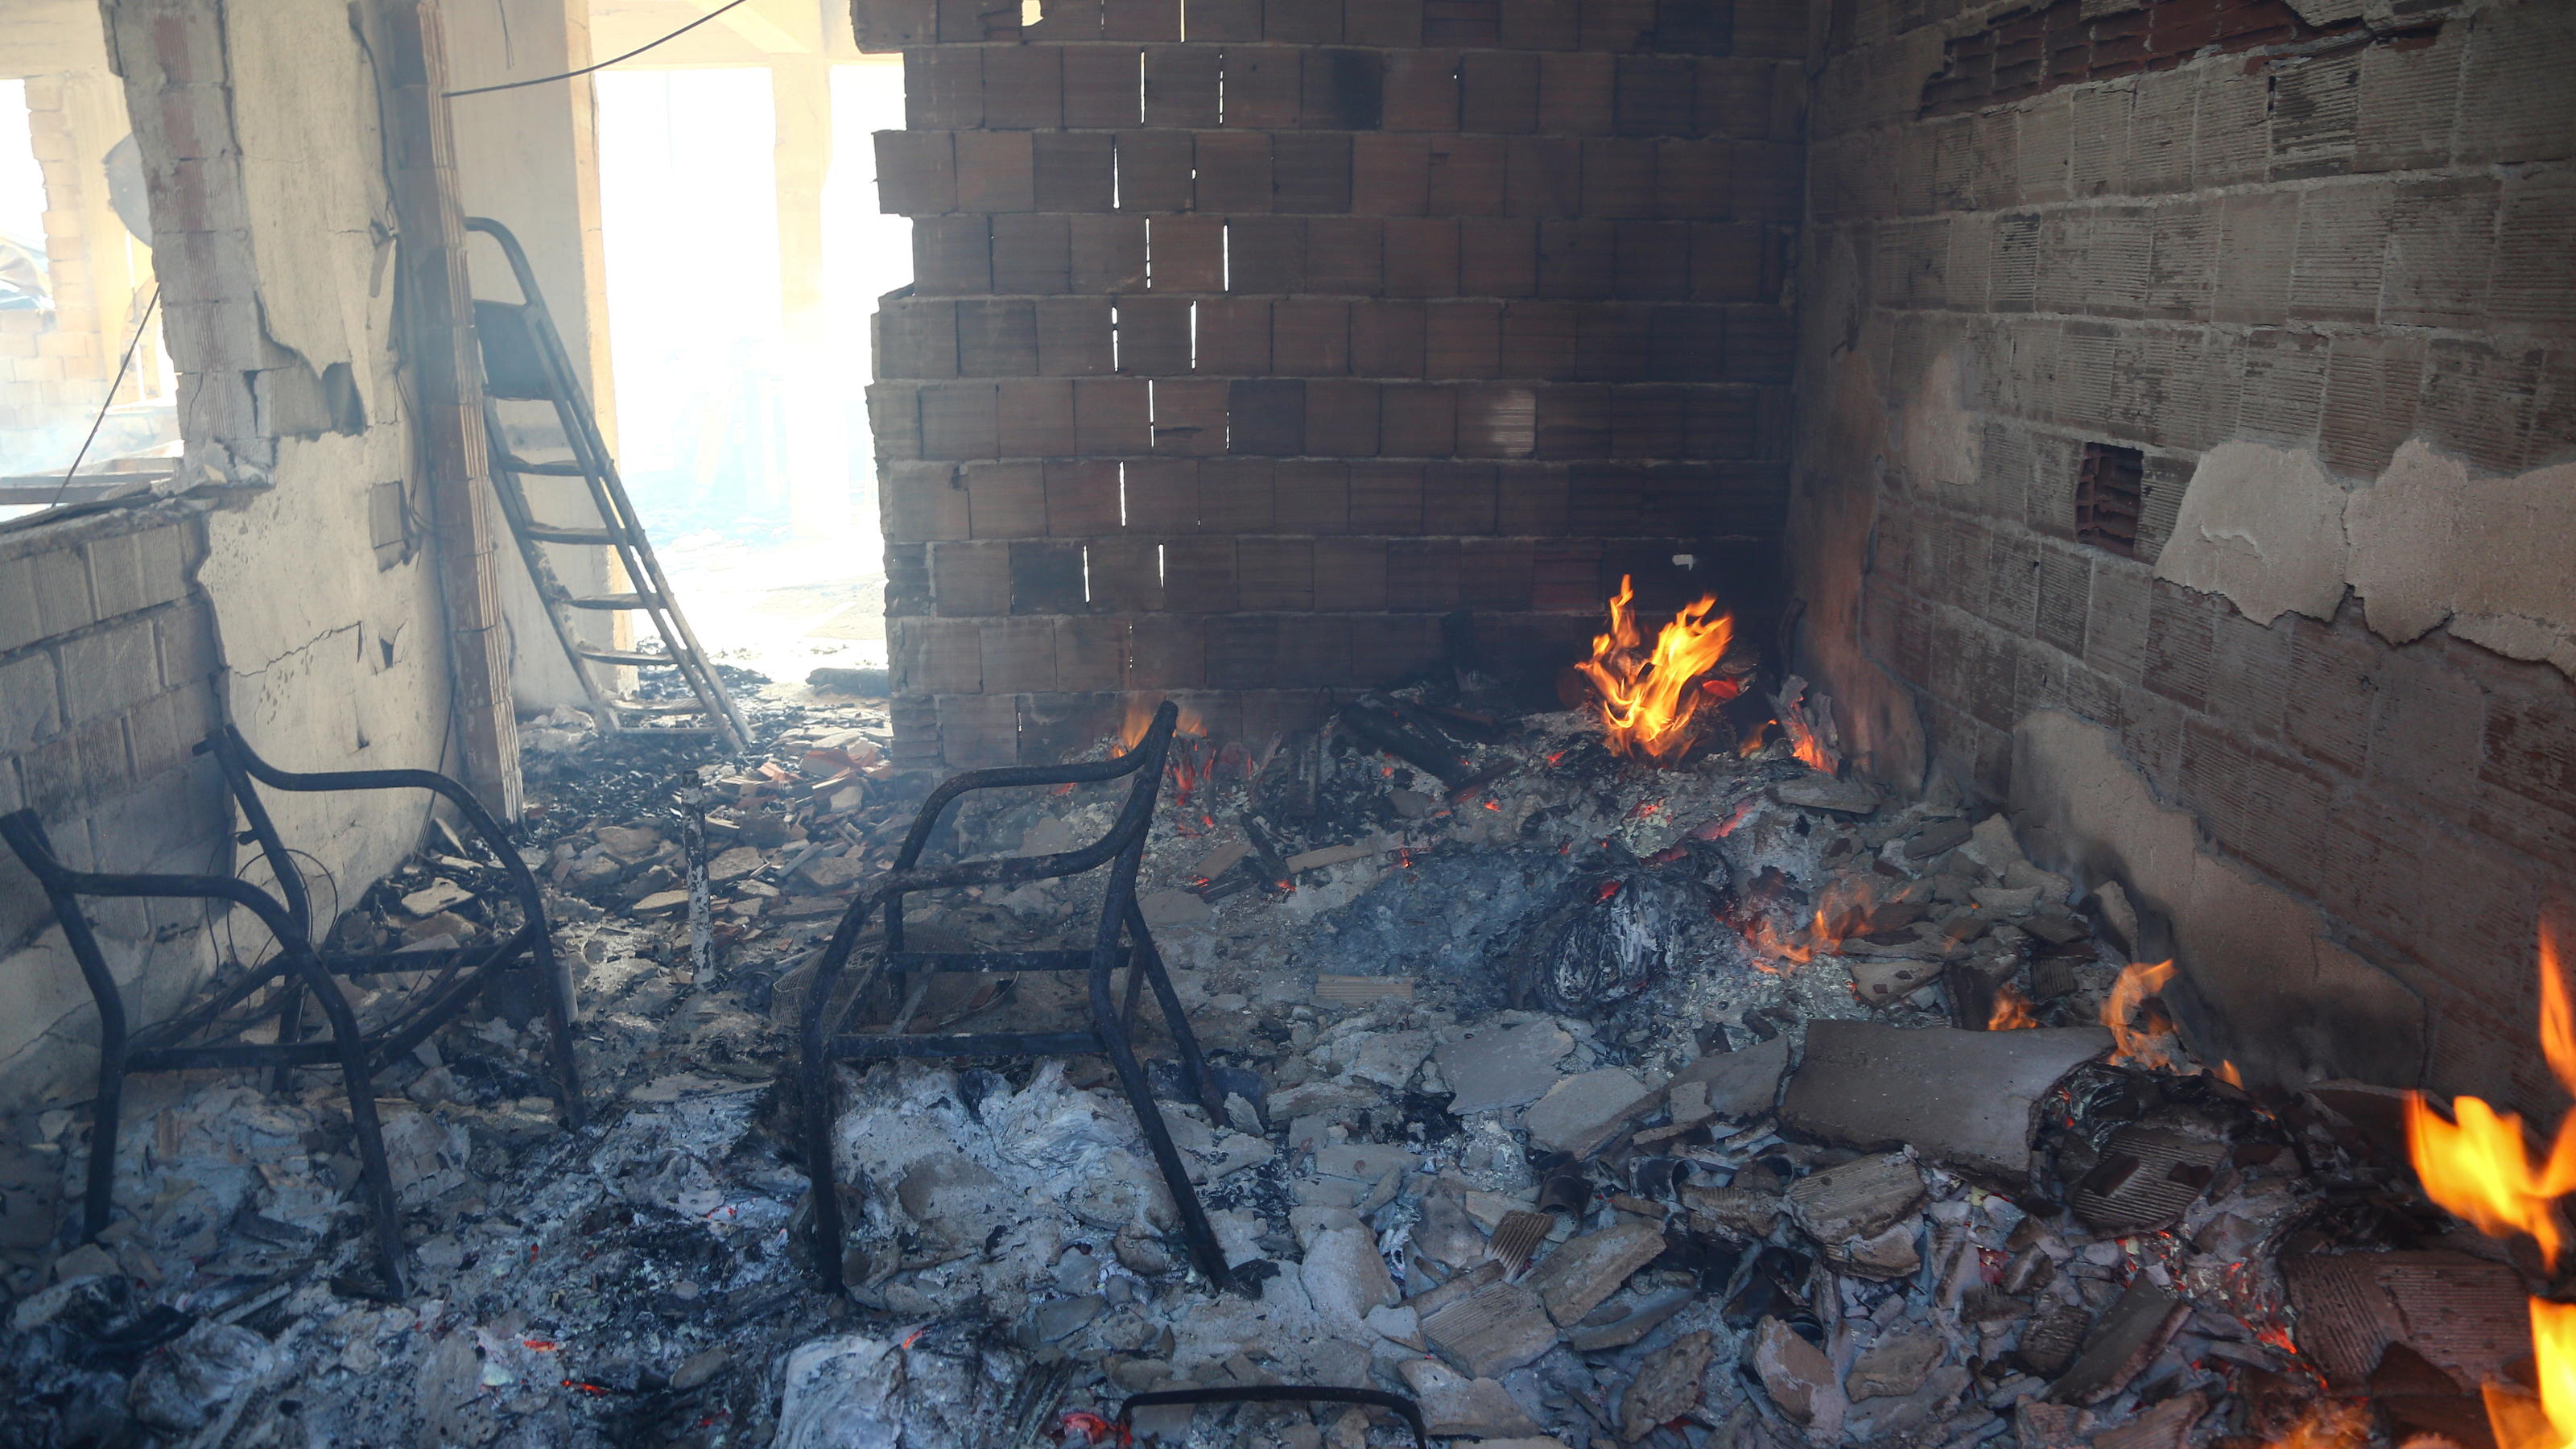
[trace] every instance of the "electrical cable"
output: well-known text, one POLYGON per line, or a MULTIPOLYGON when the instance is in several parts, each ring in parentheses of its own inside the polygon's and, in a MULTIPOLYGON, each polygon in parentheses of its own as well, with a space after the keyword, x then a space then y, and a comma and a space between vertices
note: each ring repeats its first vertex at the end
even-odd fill
POLYGON ((141 337, 149 324, 162 291, 157 282, 121 358, 119 367, 104 396, 83 443, 74 458, 54 496, 45 506, 50 509, 60 503, 103 423, 105 415, 111 408, 116 394, 128 372, 141 337))
POLYGON ((449 99, 533 86, 582 76, 618 64, 659 46, 706 23, 743 4, 747 0, 730 0, 726 4, 673 31, 621 55, 572 71, 520 81, 444 92, 443 97, 449 99))

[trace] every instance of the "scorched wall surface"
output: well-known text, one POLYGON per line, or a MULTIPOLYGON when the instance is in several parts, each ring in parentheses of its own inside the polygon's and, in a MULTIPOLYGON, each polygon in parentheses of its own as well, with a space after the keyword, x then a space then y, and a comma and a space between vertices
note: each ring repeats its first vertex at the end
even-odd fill
MULTIPOLYGON (((1931 761, 2020 810, 2044 710, 2090 722, 2160 801, 2190 810, 2205 853, 2296 901, 2322 943, 2306 965, 2272 963, 2252 932, 2209 945, 2193 972, 2214 991, 2228 972, 2330 1012, 2327 952, 2350 952, 2396 976, 2421 1004, 2422 1060, 2366 1063, 2381 1075, 2536 1102, 2548 1093, 2532 1040, 2534 922, 2576 875, 2576 578, 2568 561, 2576 524, 2576 174, 2576 10, 2564 5, 2215 0, 1974 6, 1838 3, 1814 93, 1808 224, 1802 240, 1800 485, 1789 533, 1808 665, 1849 709, 1843 725, 1879 774, 1910 780, 1931 761), (2131 460, 2141 495, 2133 543, 2081 534, 2076 499, 2088 452, 2131 460)), ((2290 1069, 2333 1074, 2356 1066, 2296 1036, 2303 1007, 2273 1022, 2290 1069)))
POLYGON ((1623 572, 1666 608, 1699 590, 1766 597, 1785 502, 1791 356, 1786 265, 1800 207, 1808 10, 1796 0, 1340 3, 1336 0, 1050 0, 1025 28, 1019 0, 863 0, 861 44, 905 53, 909 128, 878 137, 883 206, 915 218, 916 284, 879 313, 871 407, 882 471, 899 752, 956 766, 1050 759, 1114 726, 1130 697, 1180 695, 1221 735, 1261 740, 1441 658, 1443 616, 1472 612, 1486 659, 1534 669, 1572 661, 1623 572))

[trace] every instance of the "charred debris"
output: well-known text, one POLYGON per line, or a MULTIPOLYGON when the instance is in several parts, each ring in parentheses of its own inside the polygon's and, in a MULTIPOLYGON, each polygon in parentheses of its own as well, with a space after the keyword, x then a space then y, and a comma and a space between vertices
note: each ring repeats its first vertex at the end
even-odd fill
MULTIPOLYGON (((807 1253, 812 1184, 793 1146, 789 1037, 819 942, 900 842, 932 780, 894 768, 882 701, 765 708, 742 760, 555 715, 528 728, 532 804, 520 841, 577 984, 590 1127, 557 1129, 536 1026, 501 1002, 450 1029, 379 1080, 414 1288, 396 1302, 371 1280, 336 1079, 159 1078, 128 1104, 114 1226, 88 1244, 54 1210, 85 1168, 86 1104, 69 1101, 13 1125, 1 1222, 11 1277, 0 1438, 17 1445, 521 1444, 1015 1446, 1119 1441, 1322 1447, 1411 1442, 1400 1419, 1348 1403, 1119 1406, 1152 1390, 1322 1384, 1402 1393, 1437 1440, 1541 1446, 2099 1445, 2099 1449, 2479 1438, 2478 1383, 2516 1370, 2522 1271, 2406 1192, 2393 1094, 2336 1086, 2256 1097, 2175 1039, 2152 919, 2029 861, 2005 819, 1943 795, 1908 802, 1838 773, 1795 684, 1705 711, 1696 746, 1661 769, 1612 754, 1591 710, 1529 712, 1449 687, 1374 695, 1265 748, 1178 739, 1140 881, 1140 903, 1229 1097, 1211 1114, 1172 1084, 1163 1108, 1238 1284, 1217 1294, 1195 1273, 1131 1115, 1099 1061, 889 1063, 845 1076, 837 1127, 851 1289, 822 1294, 807 1253)), ((435 829, 418 856, 339 916, 351 947, 456 944, 483 932, 465 890, 498 864, 435 829)), ((915 903, 916 949, 1040 948, 1088 918, 1079 879, 915 903)), ((1074 787, 965 805, 934 838, 947 857, 1064 851, 1108 828, 1115 792, 1074 787)), ((1041 1029, 1076 1009, 1078 984, 1047 977, 945 977, 919 1014, 937 1029, 1041 1029)))

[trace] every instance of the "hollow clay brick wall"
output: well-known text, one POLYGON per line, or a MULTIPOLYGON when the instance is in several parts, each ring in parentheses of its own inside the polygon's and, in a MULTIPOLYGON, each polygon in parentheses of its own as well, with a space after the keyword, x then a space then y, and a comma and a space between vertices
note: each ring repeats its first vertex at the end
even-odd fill
POLYGON ((1441 659, 1444 615, 1470 613, 1488 660, 1549 669, 1576 656, 1623 572, 1655 603, 1711 587, 1734 599, 1767 595, 1784 508, 1792 347, 1785 267, 1801 205, 1808 7, 1800 0, 1055 0, 1024 28, 1020 0, 860 0, 860 43, 905 54, 908 129, 877 138, 882 206, 915 218, 916 285, 879 313, 871 413, 881 459, 899 755, 956 766, 1051 758, 1113 726, 1132 698, 1182 697, 1217 734, 1261 741, 1441 659))
MULTIPOLYGON (((1809 222, 1803 240, 1801 506, 1791 546, 1810 614, 1850 622, 1851 638, 1809 641, 1892 677, 1922 754, 1997 799, 2011 791, 2015 724, 2048 707, 2106 726, 2163 799, 2191 809, 2215 848, 2318 909, 2340 941, 2413 988, 2431 1025, 2430 1082, 2536 1104, 2552 1094, 2532 1041, 2534 920, 2576 877, 2576 692, 2565 673, 2436 631, 2401 645, 2373 633, 2349 590, 2334 618, 2251 619, 2231 598, 2155 577, 2183 495, 2208 450, 2235 441, 2311 456, 2345 490, 2373 482, 2410 438, 2467 461, 2472 488, 2576 458, 2576 85, 2576 10, 2562 3, 2395 4, 2187 0, 1945 6, 1864 0, 1839 5, 1815 86, 1809 222), (2141 450, 2147 491, 2136 558, 2077 542, 2073 486, 2088 442, 2141 450)), ((1895 731, 1879 741, 1891 767, 1910 753, 1895 731)))

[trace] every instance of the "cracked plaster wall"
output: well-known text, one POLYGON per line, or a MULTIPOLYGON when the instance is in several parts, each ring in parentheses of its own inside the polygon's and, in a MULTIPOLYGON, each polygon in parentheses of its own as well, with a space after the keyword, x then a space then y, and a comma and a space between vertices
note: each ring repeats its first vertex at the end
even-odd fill
MULTIPOLYGON (((181 480, 201 501, 169 504, 173 537, 127 569, 123 545, 71 528, 22 541, 34 595, 75 626, 0 653, 0 665, 45 660, 60 707, 15 711, 25 736, 13 786, 105 869, 233 869, 221 796, 185 747, 226 716, 270 762, 298 771, 439 766, 448 752, 448 678, 440 602, 413 496, 414 444, 393 346, 396 245, 369 48, 356 28, 364 11, 332 0, 112 0, 103 8, 147 169, 186 449, 181 480), (72 621, 74 589, 94 617, 110 600, 100 549, 146 603, 142 641, 120 654, 90 640, 132 640, 134 619, 118 614, 72 621), (119 698, 155 680, 150 719, 85 720, 82 700, 119 698)), ((0 871, 0 1099, 72 1091, 94 1061, 95 1019, 58 932, 35 913, 14 860, 0 871)), ((345 907, 416 843, 427 806, 408 792, 270 796, 283 835, 327 870, 345 907)), ((159 908, 109 944, 119 970, 137 972, 157 1005, 184 993, 214 962, 202 915, 159 908)))
POLYGON ((2117 877, 2170 921, 2208 1043, 2258 1075, 2354 1075, 2553 1106, 2532 1042, 2536 922, 2576 878, 2576 549, 2576 275, 2563 243, 2576 211, 2576 10, 2538 2, 2420 6, 2400 34, 2377 12, 2343 6, 2293 54, 2259 46, 1957 104, 1944 46, 1993 25, 2011 5, 1970 7, 1946 18, 1867 0, 1837 19, 1816 86, 1801 277, 1800 450, 1789 542, 1804 668, 1853 713, 1841 723, 1872 773, 1910 784, 1936 769, 2012 809, 2086 883, 2117 877), (2145 495, 2134 556, 2077 541, 2073 489, 2086 443, 2138 449, 2145 495))

